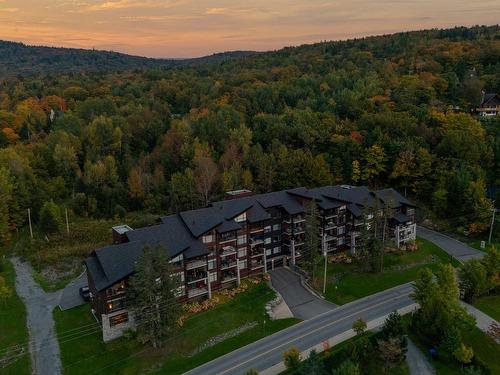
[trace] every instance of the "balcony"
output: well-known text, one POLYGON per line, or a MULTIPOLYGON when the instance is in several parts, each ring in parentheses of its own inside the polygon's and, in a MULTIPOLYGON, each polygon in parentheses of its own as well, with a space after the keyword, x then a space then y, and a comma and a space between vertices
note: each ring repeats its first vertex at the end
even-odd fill
POLYGON ((250 253, 251 258, 262 256, 264 255, 264 248, 259 248, 257 249, 252 249, 250 253))
POLYGON ((227 271, 221 274, 221 282, 224 283, 231 282, 237 280, 237 273, 234 271, 227 271))
POLYGON ((197 268, 206 267, 207 265, 207 264, 206 260, 194 260, 196 261, 191 261, 186 263, 186 269, 189 270, 197 268))
POLYGON ((259 269, 264 267, 264 262, 262 261, 258 262, 251 262, 251 263, 250 267, 252 271, 253 270, 259 269))
POLYGON ((256 233, 263 232, 264 230, 264 228, 262 227, 260 228, 252 228, 250 231, 250 233, 256 233))
POLYGON ((235 241, 237 240, 237 237, 235 236, 223 236, 219 237, 219 242, 220 244, 235 241))
POLYGON ((235 248, 232 246, 226 246, 224 247, 223 247, 220 253, 221 258, 222 257, 225 257, 231 255, 236 254, 236 248, 235 248))
POLYGON ((250 238, 250 246, 255 246, 264 242, 264 237, 262 236, 253 236, 251 237, 250 238))
POLYGON ((191 298, 203 295, 208 293, 208 291, 207 287, 203 287, 201 288, 196 288, 188 289, 188 298, 191 298))
POLYGON ((189 273, 187 274, 186 279, 186 280, 188 284, 197 282, 201 281, 205 281, 207 277, 207 273, 203 271, 199 272, 198 270, 197 272, 189 273))
POLYGON ((229 260, 221 261, 221 270, 223 270, 235 267, 237 266, 237 261, 234 259, 229 260))

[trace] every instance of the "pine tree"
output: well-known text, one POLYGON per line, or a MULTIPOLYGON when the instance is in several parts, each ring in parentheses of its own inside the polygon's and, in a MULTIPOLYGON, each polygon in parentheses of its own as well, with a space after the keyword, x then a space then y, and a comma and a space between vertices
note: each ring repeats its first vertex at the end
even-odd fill
POLYGON ((135 316, 137 325, 138 339, 142 342, 150 342, 155 348, 160 347, 165 339, 170 336, 176 327, 180 309, 175 294, 180 285, 180 278, 173 273, 173 268, 166 255, 166 250, 160 246, 155 247, 145 246, 136 266, 135 274, 130 278, 130 291, 128 295, 128 303, 135 316))

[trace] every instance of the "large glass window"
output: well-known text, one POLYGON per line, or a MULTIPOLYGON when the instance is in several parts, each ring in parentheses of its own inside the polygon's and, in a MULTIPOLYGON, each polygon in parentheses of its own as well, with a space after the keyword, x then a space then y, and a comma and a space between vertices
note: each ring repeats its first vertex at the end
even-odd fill
POLYGON ((241 258, 246 257, 247 253, 247 250, 245 249, 239 249, 238 252, 238 257, 241 258))
POLYGON ((237 240, 237 244, 239 245, 243 245, 247 243, 247 238, 246 234, 242 234, 244 235, 239 235, 237 240))

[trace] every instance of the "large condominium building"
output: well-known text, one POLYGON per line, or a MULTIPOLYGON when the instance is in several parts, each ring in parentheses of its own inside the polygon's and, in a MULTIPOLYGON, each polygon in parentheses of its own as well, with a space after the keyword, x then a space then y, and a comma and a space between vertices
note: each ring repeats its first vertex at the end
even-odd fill
POLYGON ((380 210, 389 206, 391 214, 388 225, 396 246, 415 239, 416 231, 414 216, 415 206, 393 189, 371 191, 365 187, 354 187, 343 185, 311 189, 299 188, 255 195, 246 190, 227 193, 228 199, 213 203, 208 207, 162 217, 157 225, 132 230, 127 225, 113 228, 115 245, 95 250, 86 261, 87 273, 93 311, 102 326, 104 340, 109 340, 121 335, 124 330, 134 326, 133 316, 126 310, 125 299, 128 278, 134 273, 135 265, 144 247, 160 245, 174 266, 183 284, 177 295, 181 301, 211 297, 213 291, 239 284, 242 278, 262 273, 275 267, 295 264, 304 250, 305 224, 310 202, 315 202, 319 219, 322 250, 328 252, 355 251, 367 210, 380 210))

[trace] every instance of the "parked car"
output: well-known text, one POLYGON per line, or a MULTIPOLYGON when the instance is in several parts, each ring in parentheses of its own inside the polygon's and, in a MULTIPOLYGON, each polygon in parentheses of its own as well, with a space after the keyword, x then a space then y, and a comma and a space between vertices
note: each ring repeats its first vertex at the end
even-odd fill
POLYGON ((84 286, 79 288, 79 293, 83 300, 85 301, 89 301, 90 299, 90 293, 89 288, 88 286, 84 286))

